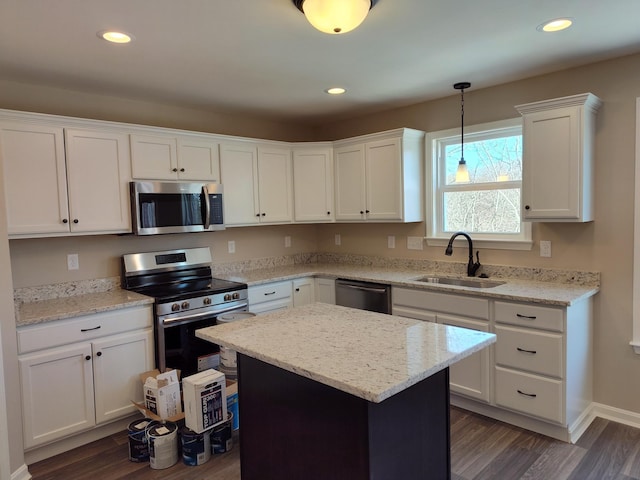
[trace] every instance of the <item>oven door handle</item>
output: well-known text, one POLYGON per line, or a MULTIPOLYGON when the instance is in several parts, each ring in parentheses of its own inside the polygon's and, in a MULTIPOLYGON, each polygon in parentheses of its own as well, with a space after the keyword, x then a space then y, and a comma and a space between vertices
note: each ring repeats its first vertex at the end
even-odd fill
POLYGON ((177 322, 196 320, 203 317, 216 317, 219 315, 232 311, 244 311, 248 306, 248 302, 243 302, 245 303, 235 304, 227 308, 219 309, 214 311, 210 311, 194 313, 187 313, 184 315, 163 319, 161 321, 162 324, 165 325, 177 322))
POLYGON ((210 227, 210 216, 211 218, 210 211, 211 211, 209 195, 207 185, 203 185, 202 190, 202 194, 204 198, 205 212, 205 217, 203 220, 204 226, 204 230, 208 230, 210 227))

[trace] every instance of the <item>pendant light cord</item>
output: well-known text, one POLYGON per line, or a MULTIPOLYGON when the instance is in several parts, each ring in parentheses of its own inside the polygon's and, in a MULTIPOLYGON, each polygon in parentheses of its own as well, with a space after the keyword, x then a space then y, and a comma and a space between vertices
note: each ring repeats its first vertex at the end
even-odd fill
POLYGON ((464 160, 464 88, 462 88, 461 91, 461 159, 464 160))

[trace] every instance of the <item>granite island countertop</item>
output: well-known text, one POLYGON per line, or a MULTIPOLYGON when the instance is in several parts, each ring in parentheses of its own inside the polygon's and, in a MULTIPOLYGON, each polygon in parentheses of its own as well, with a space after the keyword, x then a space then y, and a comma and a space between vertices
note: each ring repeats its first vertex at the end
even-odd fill
POLYGON ((378 403, 495 342, 497 338, 494 334, 327 304, 314 303, 195 331, 197 337, 232 348, 241 353, 372 402, 378 403))
POLYGON ((480 296, 486 298, 537 303, 547 305, 567 307, 575 303, 595 295, 599 290, 598 284, 594 284, 592 278, 582 278, 580 272, 563 272, 556 277, 548 276, 545 281, 505 277, 491 277, 491 280, 500 280, 506 283, 492 288, 478 288, 434 283, 418 282, 417 278, 432 275, 440 275, 463 278, 447 272, 438 272, 344 264, 333 264, 311 263, 244 271, 246 272, 214 274, 214 276, 228 280, 243 282, 251 286, 312 276, 336 278, 384 283, 394 286, 449 293, 480 296))

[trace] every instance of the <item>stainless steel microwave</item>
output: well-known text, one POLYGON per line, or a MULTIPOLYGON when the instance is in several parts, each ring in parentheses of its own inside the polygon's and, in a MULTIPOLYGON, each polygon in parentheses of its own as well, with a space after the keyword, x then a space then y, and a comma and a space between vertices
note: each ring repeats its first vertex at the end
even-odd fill
POLYGON ((148 235, 176 233, 214 231, 224 229, 223 210, 223 190, 222 185, 213 183, 169 182, 135 181, 130 183, 131 203, 133 231, 136 235, 148 235))

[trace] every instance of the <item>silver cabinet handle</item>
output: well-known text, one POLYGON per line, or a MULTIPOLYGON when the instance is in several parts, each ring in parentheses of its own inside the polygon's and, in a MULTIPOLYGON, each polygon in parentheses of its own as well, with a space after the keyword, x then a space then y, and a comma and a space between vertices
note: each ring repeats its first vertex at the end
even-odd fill
POLYGON ((203 226, 205 230, 208 230, 210 226, 210 222, 211 210, 208 190, 206 186, 206 185, 202 187, 202 194, 204 198, 205 212, 204 224, 203 226))

